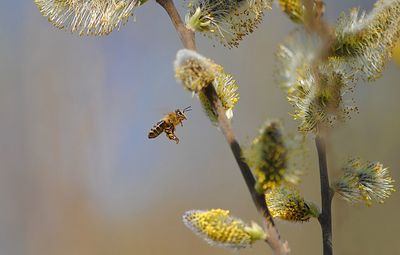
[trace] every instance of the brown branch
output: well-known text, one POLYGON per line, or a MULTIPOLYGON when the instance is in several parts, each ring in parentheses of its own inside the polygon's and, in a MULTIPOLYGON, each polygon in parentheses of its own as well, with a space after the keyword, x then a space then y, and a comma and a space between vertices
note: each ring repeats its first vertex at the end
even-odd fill
MULTIPOLYGON (((255 189, 255 179, 249 167, 242 157, 242 151, 240 146, 235 137, 229 121, 226 117, 224 109, 214 87, 215 86, 208 86, 202 90, 217 112, 219 126, 225 138, 229 145, 242 174, 257 210, 262 214, 265 220, 265 230, 267 234, 266 242, 270 245, 275 254, 288 254, 290 250, 286 241, 282 241, 264 199, 263 195, 258 193, 255 189)), ((171 19, 174 26, 185 48, 193 50, 196 50, 195 37, 194 32, 186 28, 172 0, 156 0, 166 11, 171 19)))
POLYGON ((171 20, 185 48, 193 50, 196 50, 195 37, 195 36, 194 32, 186 28, 172 0, 156 0, 158 4, 159 4, 165 9, 171 20))

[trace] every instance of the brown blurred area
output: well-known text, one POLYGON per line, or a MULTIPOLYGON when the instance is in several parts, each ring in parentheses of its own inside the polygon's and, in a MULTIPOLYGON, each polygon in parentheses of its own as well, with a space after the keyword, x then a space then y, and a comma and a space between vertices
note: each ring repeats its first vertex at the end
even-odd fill
MULTIPOLYGON (((232 251, 210 247, 191 233, 181 222, 183 212, 190 209, 224 208, 247 221, 253 220, 260 221, 230 151, 219 131, 210 125, 196 101, 175 82, 172 70, 172 62, 180 43, 166 15, 152 2, 137 11, 137 20, 106 38, 85 38, 55 29, 41 16, 33 3, 23 4, 11 2, 0 13, 0 255, 59 255, 192 254, 231 254, 232 251), (166 111, 188 105, 194 108, 184 128, 178 128, 177 133, 183 142, 177 146, 163 138, 152 141, 147 140, 147 131, 166 111), (11 18, 20 16, 18 22, 11 18)), ((288 114, 291 109, 273 79, 274 53, 277 45, 294 26, 275 7, 256 32, 244 41, 240 48, 230 51, 212 43, 198 35, 200 51, 220 63, 239 81, 241 100, 235 110, 233 126, 242 144, 250 141, 266 118, 280 118, 290 132, 296 131, 296 123, 288 114)), ((332 179, 336 174, 341 162, 351 156, 359 156, 368 160, 378 160, 391 169, 397 188, 400 180, 399 168, 400 124, 398 111, 400 107, 399 66, 389 62, 383 77, 375 83, 358 85, 354 97, 361 112, 347 122, 335 128, 330 136, 329 157, 332 179)), ((337 254, 400 254, 400 247, 396 243, 400 234, 400 223, 398 217, 400 196, 397 191, 386 203, 368 208, 361 205, 351 206, 336 198, 333 203, 334 223, 334 249, 337 254)), ((289 241, 293 254, 321 254, 321 235, 318 223, 314 220, 303 224, 277 222, 281 235, 289 241)), ((308 169, 300 188, 306 198, 319 203, 319 189, 317 165, 313 143, 310 138, 307 162, 308 169)), ((241 254, 273 254, 265 243, 257 243, 252 249, 240 251, 241 254)), ((336 16, 342 10, 332 2, 327 7, 330 17, 336 16)), ((343 8, 366 3, 360 1, 349 1, 343 8)))

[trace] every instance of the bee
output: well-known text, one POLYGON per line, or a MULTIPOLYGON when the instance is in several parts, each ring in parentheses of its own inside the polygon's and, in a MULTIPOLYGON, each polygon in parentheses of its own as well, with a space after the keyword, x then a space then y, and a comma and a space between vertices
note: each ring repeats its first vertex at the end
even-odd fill
POLYGON ((188 106, 181 111, 180 109, 175 110, 174 112, 170 112, 165 115, 162 119, 155 124, 148 134, 148 138, 151 139, 155 138, 161 134, 164 131, 166 135, 170 140, 174 140, 177 144, 179 143, 179 139, 175 134, 175 129, 177 125, 181 124, 182 128, 183 126, 183 120, 186 120, 185 112, 192 111, 191 106, 188 106))

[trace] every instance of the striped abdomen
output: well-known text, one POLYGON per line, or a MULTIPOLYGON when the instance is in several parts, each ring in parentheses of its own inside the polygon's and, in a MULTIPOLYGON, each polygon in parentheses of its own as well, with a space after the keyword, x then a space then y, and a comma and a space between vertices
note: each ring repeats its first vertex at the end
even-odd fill
POLYGON ((166 124, 164 120, 160 120, 162 121, 157 122, 150 131, 148 135, 149 140, 150 139, 155 138, 161 134, 164 130, 167 125, 166 124))

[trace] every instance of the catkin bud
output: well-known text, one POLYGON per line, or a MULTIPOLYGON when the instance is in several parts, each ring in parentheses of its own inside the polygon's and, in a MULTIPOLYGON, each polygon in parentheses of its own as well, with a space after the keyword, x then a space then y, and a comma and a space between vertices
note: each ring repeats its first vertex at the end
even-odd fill
POLYGON ((175 63, 175 75, 177 79, 181 81, 185 88, 192 92, 197 94, 205 112, 213 124, 217 124, 218 114, 209 100, 202 90, 208 86, 214 86, 217 95, 220 100, 228 119, 231 119, 233 115, 233 109, 239 100, 239 96, 237 92, 238 88, 236 82, 231 75, 225 73, 222 67, 211 60, 204 57, 198 53, 191 50, 183 49, 178 51, 175 63))
POLYGON ((191 50, 183 49, 178 51, 174 65, 175 67, 175 75, 177 79, 181 81, 184 87, 190 91, 194 92, 198 92, 212 83, 216 77, 216 73, 222 72, 223 68, 215 63, 211 60, 206 58, 198 53, 191 50))
POLYGON ((295 171, 289 167, 289 157, 293 148, 288 147, 286 140, 290 138, 283 135, 283 129, 281 125, 278 121, 267 121, 260 130, 258 135, 252 142, 249 148, 245 149, 243 153, 244 158, 249 165, 249 166, 253 168, 256 179, 256 188, 258 192, 265 193, 266 191, 277 187, 284 183, 298 184, 300 180, 299 176, 301 171, 295 171))
POLYGON ((266 239, 266 234, 260 226, 253 222, 251 226, 246 225, 243 221, 230 215, 229 211, 220 209, 214 209, 206 211, 196 210, 187 211, 183 216, 183 221, 186 226, 201 238, 208 242, 210 245, 227 248, 236 249, 245 248, 251 246, 251 244, 258 240, 262 240, 266 239))
POLYGON ((312 217, 316 218, 320 215, 318 207, 310 202, 304 200, 300 195, 298 191, 292 188, 287 188, 282 187, 273 189, 265 194, 265 200, 269 210, 272 216, 283 220, 297 222, 301 222, 308 221, 312 217))

